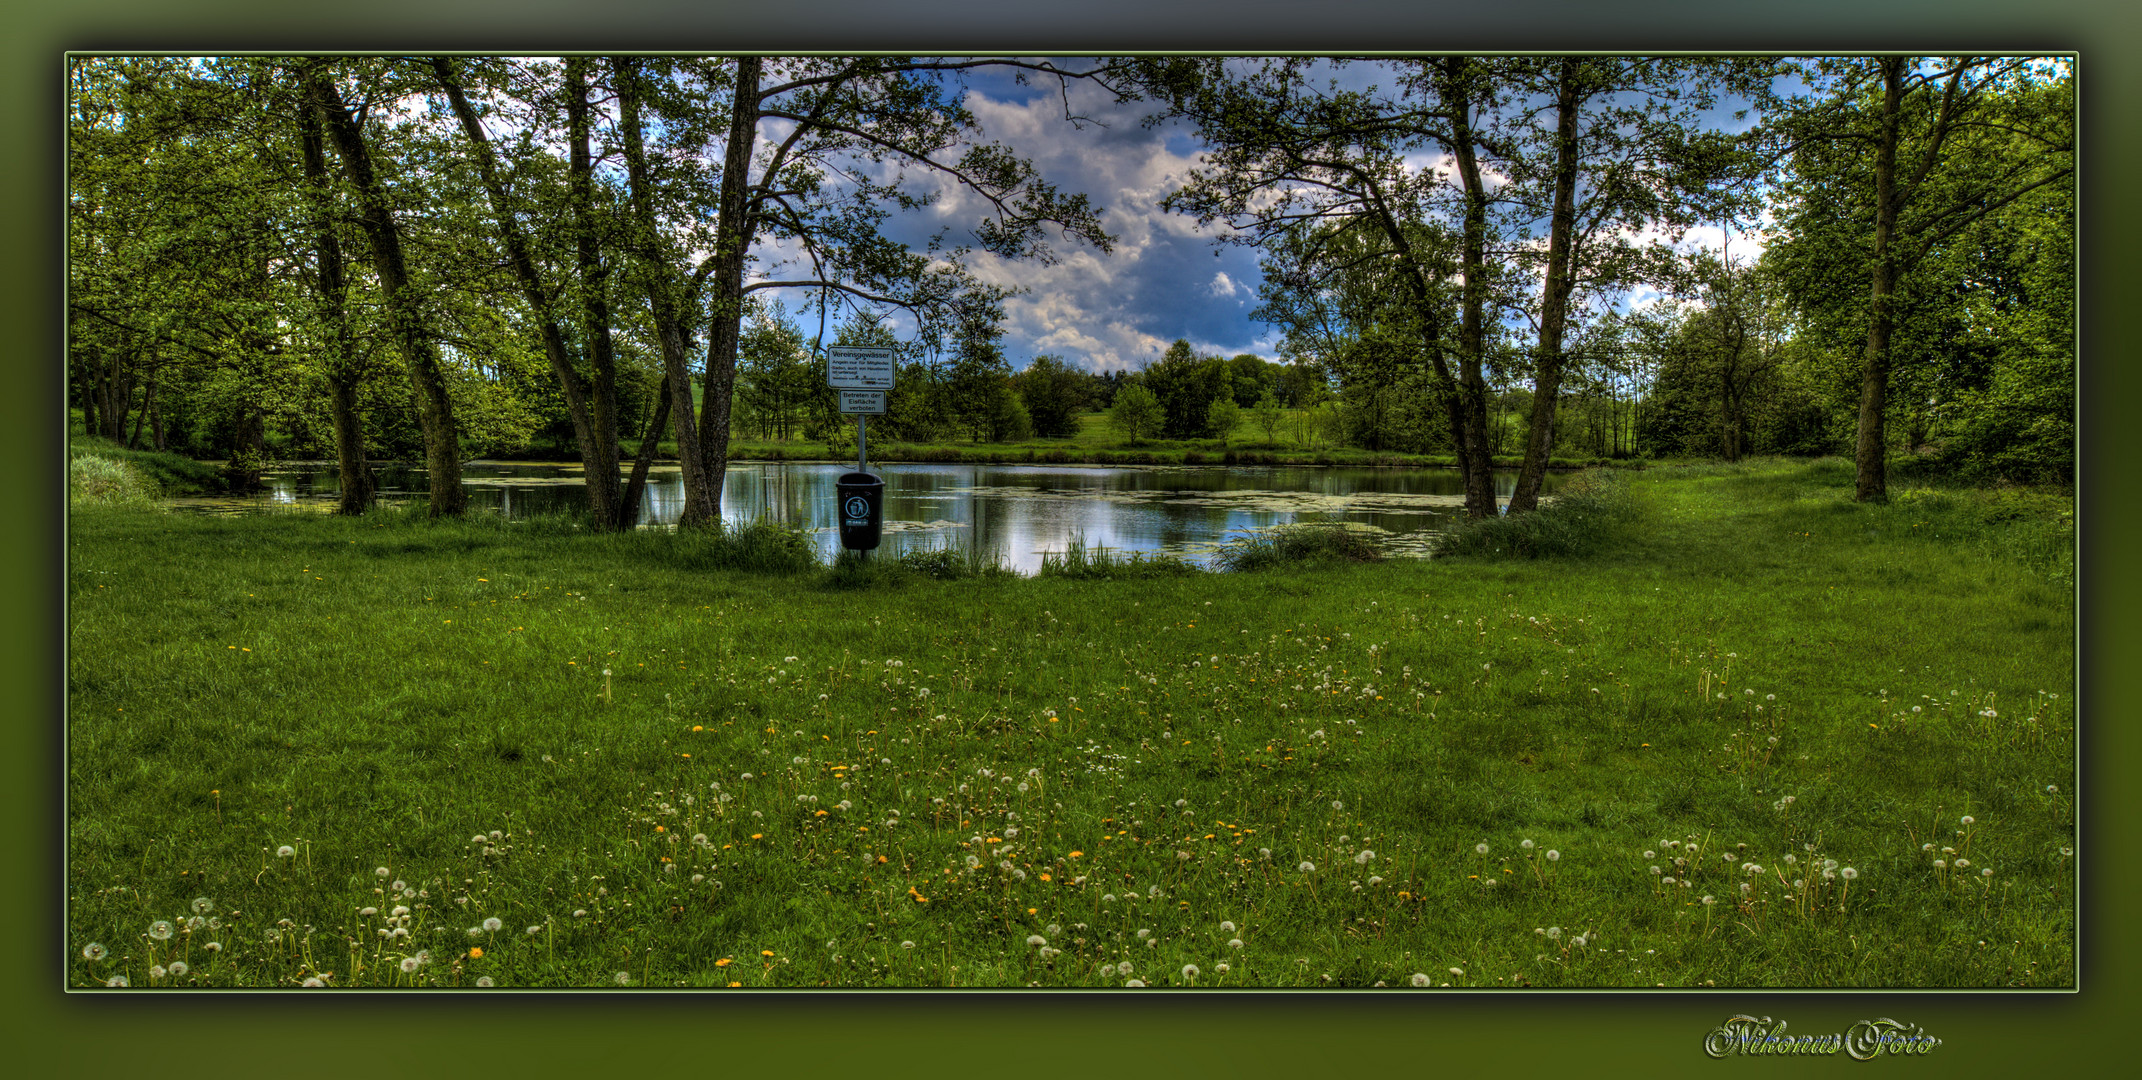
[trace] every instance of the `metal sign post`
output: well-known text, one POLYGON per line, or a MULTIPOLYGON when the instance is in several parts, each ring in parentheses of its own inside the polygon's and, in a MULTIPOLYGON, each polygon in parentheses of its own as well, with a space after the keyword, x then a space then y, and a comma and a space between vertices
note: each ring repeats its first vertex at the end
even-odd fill
POLYGON ((840 413, 858 416, 858 453, 855 471, 841 478, 836 487, 839 499, 840 530, 843 547, 864 553, 877 547, 881 531, 883 480, 867 473, 867 416, 886 412, 894 377, 893 349, 886 347, 855 347, 837 346, 828 348, 827 379, 829 388, 839 391, 840 413))

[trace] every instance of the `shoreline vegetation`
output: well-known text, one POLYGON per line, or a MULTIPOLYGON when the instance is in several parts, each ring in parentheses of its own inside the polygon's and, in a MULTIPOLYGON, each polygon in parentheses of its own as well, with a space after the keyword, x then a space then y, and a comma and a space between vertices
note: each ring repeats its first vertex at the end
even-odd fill
POLYGON ((79 987, 1886 987, 2071 987, 2076 979, 2073 498, 2046 490, 1897 485, 1888 504, 1854 503, 1850 462, 1769 460, 1594 473, 1569 497, 1424 560, 1367 558, 1345 537, 1265 543, 1218 573, 1082 550, 1027 578, 959 549, 828 566, 781 526, 592 534, 569 518, 432 520, 411 512, 206 518, 77 501, 69 529, 67 983, 79 987))

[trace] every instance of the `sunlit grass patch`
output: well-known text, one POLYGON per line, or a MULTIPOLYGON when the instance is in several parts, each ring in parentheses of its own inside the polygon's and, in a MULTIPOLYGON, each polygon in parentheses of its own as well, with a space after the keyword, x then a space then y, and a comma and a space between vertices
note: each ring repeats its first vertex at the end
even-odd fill
POLYGON ((800 575, 727 570, 719 536, 396 519, 83 515, 70 531, 66 979, 75 988, 364 987, 1252 987, 2048 987, 2074 984, 2075 793, 2072 611, 2052 588, 1981 533, 1918 535, 1846 503, 1829 481, 1735 489, 1787 464, 1704 478, 1653 469, 1632 483, 1677 546, 1626 543, 1586 563, 1389 560, 1297 573, 933 577, 878 556, 800 575), (825 588, 847 571, 896 588, 825 588))

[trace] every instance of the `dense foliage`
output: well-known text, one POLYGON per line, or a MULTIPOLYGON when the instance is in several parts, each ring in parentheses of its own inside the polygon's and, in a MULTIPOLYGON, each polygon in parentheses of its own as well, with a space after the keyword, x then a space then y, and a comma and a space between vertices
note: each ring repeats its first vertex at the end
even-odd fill
MULTIPOLYGON (((654 458, 689 460, 698 485, 718 487, 731 438, 853 448, 854 431, 822 377, 828 345, 891 345, 901 373, 872 439, 990 444, 1077 437, 1097 412, 1127 444, 1160 439, 1447 455, 1459 463, 1533 459, 1858 454, 1862 477, 1889 458, 1978 480, 2067 484, 2074 472, 2075 300, 2072 71, 2060 60, 1970 57, 1672 62, 1635 58, 1104 62, 1090 71, 994 60, 1038 78, 1089 79, 1197 131, 1211 151, 1164 202, 1258 251, 1265 275, 1255 316, 1278 332, 1278 357, 1212 355, 1183 337, 1142 370, 1094 372, 1073 355, 1012 356, 1003 343, 1004 289, 973 278, 959 249, 908 250, 882 236, 889 215, 931 205, 932 195, 855 163, 902 163, 965 188, 988 215, 973 233, 992 254, 1052 259, 1041 232, 1107 251, 1095 210, 980 133, 951 76, 982 61, 876 58, 524 59, 72 57, 68 64, 68 395, 82 432, 121 446, 219 460, 241 486, 272 459, 341 457, 361 490, 364 459, 423 457, 442 438, 456 456, 580 456, 594 476, 654 458), (1724 250, 1671 241, 1698 227, 1724 230, 1724 250), (896 336, 887 316, 904 309, 919 332, 896 336), (756 155, 729 152, 757 131, 756 155)), ((614 525, 636 498, 590 490, 614 525)))

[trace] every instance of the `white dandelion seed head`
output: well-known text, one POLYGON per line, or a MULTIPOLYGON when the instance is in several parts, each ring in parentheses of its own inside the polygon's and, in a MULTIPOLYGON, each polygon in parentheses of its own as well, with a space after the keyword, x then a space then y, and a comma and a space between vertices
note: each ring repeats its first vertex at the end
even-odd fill
POLYGON ((85 946, 81 954, 84 959, 92 961, 102 960, 108 953, 107 948, 99 943, 92 942, 85 946))
POLYGON ((374 872, 377 877, 381 879, 385 879, 391 876, 391 871, 386 866, 376 867, 374 872))
POLYGON ((1844 867, 1839 872, 1840 876, 1849 881, 1854 879, 1858 876, 1858 872, 1855 868, 1849 867, 1844 867))
POLYGON ((495 917, 484 919, 481 925, 484 931, 495 932, 501 929, 503 925, 502 921, 495 917))
POLYGON ((294 847, 287 845, 282 845, 277 848, 276 853, 277 857, 293 857, 296 853, 294 847))
POLYGON ((406 974, 410 974, 416 972, 419 966, 419 961, 413 956, 402 959, 399 964, 400 971, 406 974))
POLYGON ((106 981, 105 985, 110 988, 124 988, 130 985, 126 975, 115 975, 106 981))
POLYGON ((628 972, 624 971, 619 971, 614 974, 614 978, 617 984, 621 986, 630 986, 632 979, 628 972))
POLYGON ((1415 987, 1427 987, 1432 985, 1432 979, 1424 973, 1415 972, 1410 978, 1411 985, 1415 987))
POLYGON ((1966 826, 1969 826, 1975 824, 1975 818, 1968 815, 1966 815, 1960 818, 1960 823, 1966 826))
POLYGON ((475 981, 475 985, 480 988, 489 988, 495 985, 493 978, 490 976, 480 976, 475 981))
POLYGON ((1030 935, 1025 939, 1028 946, 1038 948, 1047 945, 1046 939, 1039 935, 1030 935))
POLYGON ((174 929, 170 922, 163 920, 157 920, 150 925, 147 935, 152 939, 160 941, 167 940, 173 935, 174 929))
POLYGON ((1201 974, 1200 969, 1194 964, 1186 964, 1182 969, 1182 975, 1186 980, 1195 979, 1201 974))
POLYGON ((1559 850, 1550 849, 1545 854, 1545 858, 1550 862, 1557 862, 1561 856, 1559 850))
POLYGON ((1354 860, 1358 865, 1365 865, 1374 860, 1375 856, 1374 851, 1367 849, 1363 849, 1355 855, 1354 860))
POLYGON ((183 961, 173 961, 168 967, 169 974, 174 977, 181 977, 187 974, 191 968, 183 961))
POLYGON ((1223 921, 1219 924, 1219 928, 1222 932, 1229 933, 1233 933, 1236 929, 1236 925, 1231 921, 1223 921))
POLYGON ((1306 874, 1314 872, 1316 868, 1312 862, 1304 861, 1298 867, 1299 872, 1306 874))
POLYGON ((1119 975, 1126 976, 1132 975, 1133 969, 1133 965, 1128 961, 1123 961, 1117 965, 1116 969, 1119 975))
POLYGON ((1475 845, 1475 849, 1476 853, 1483 856, 1489 853, 1489 845, 1484 842, 1475 845))
POLYGON ((1457 977, 1463 977, 1465 973, 1462 969, 1455 967, 1448 968, 1448 970, 1451 975, 1457 977))
POLYGON ((1239 938, 1232 938, 1227 943, 1227 947, 1238 950, 1244 948, 1244 942, 1239 938))
POLYGON ((1531 850, 1536 846, 1530 838, 1521 840, 1519 847, 1525 850, 1531 850))

